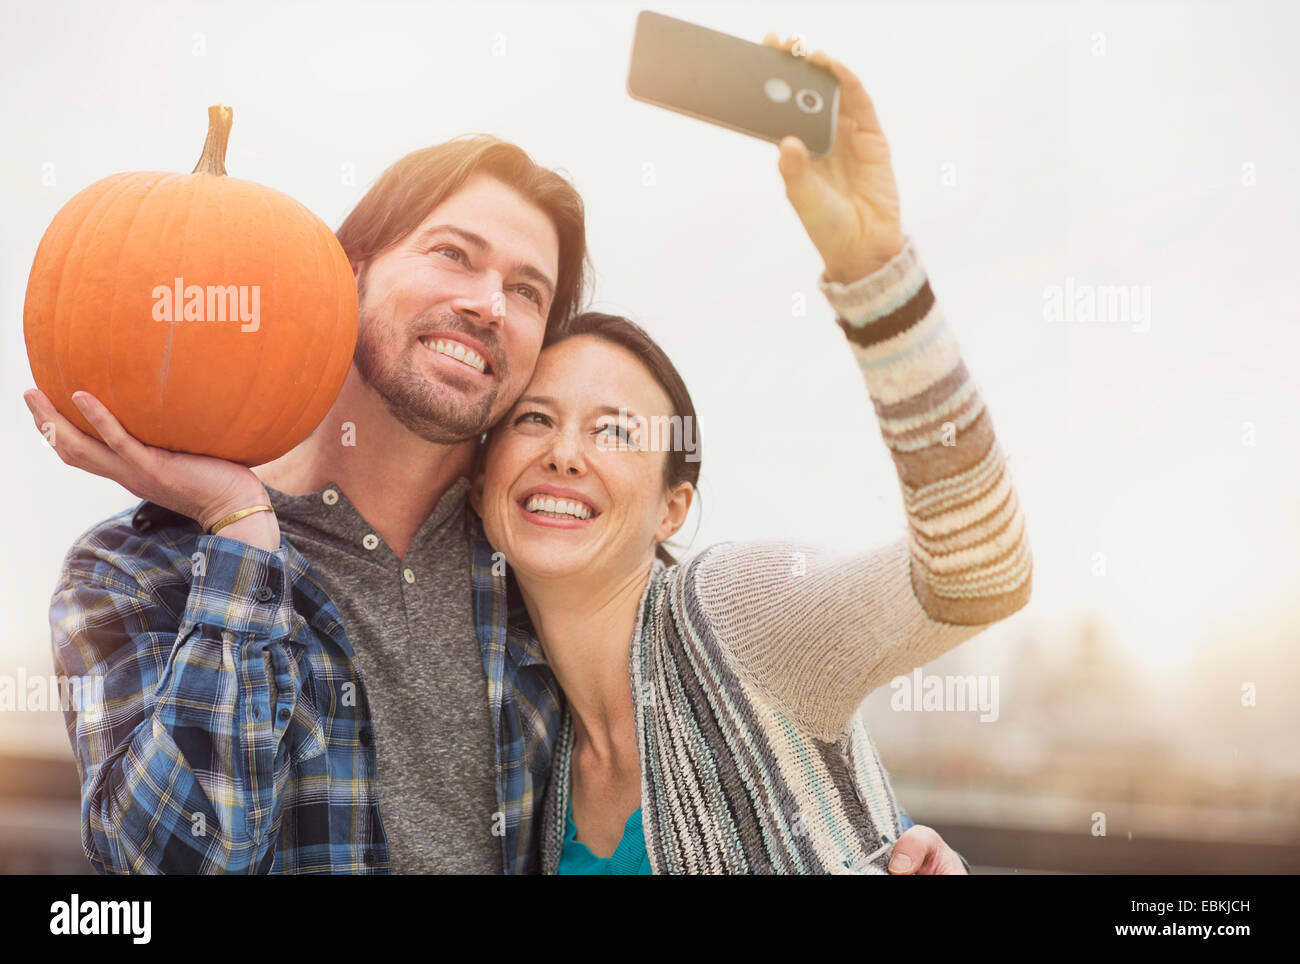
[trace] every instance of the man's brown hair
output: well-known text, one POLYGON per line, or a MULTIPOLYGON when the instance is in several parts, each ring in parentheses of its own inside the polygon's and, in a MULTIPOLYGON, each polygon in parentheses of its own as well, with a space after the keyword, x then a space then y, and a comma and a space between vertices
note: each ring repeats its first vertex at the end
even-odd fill
POLYGON ((554 299, 548 312, 548 324, 562 322, 582 306, 590 267, 586 246, 583 200, 568 180, 557 172, 537 165, 521 148, 487 134, 468 134, 407 154, 388 167, 345 219, 335 234, 352 264, 357 267, 408 235, 440 204, 477 174, 487 174, 501 181, 548 215, 555 227, 559 243, 558 274, 554 299))

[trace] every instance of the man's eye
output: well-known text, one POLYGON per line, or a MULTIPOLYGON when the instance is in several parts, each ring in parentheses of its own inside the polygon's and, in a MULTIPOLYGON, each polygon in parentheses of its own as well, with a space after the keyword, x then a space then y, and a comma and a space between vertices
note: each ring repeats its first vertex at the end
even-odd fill
POLYGON ((518 285, 515 290, 523 290, 528 298, 534 301, 537 305, 541 306, 541 295, 536 289, 528 285, 518 285))
POLYGON ((432 252, 440 253, 449 251, 454 253, 457 257, 450 259, 460 262, 464 262, 464 253, 458 248, 453 245, 440 245, 431 249, 432 252))

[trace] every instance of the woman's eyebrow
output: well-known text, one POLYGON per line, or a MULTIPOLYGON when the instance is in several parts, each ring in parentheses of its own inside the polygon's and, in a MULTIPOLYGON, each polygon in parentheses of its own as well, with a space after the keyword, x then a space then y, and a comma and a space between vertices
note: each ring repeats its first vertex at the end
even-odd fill
POLYGON ((605 405, 596 409, 597 414, 624 415, 635 418, 637 417, 635 411, 625 406, 617 407, 609 405, 605 405))
POLYGON ((517 400, 516 405, 529 403, 546 405, 552 407, 556 407, 555 399, 547 396, 524 395, 517 400))
MULTIPOLYGON (((531 395, 524 395, 517 400, 516 405, 528 403, 545 405, 554 408, 559 407, 555 399, 549 396, 531 395)), ((635 412, 626 406, 618 407, 611 405, 603 405, 595 409, 596 414, 607 415, 625 415, 631 417, 637 417, 635 412)))

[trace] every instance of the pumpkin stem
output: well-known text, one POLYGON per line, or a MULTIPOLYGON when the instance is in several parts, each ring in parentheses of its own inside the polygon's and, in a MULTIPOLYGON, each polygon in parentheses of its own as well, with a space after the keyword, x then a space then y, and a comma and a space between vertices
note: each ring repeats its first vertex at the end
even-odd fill
POLYGON ((226 176, 225 159, 234 114, 230 107, 222 105, 213 105, 208 108, 209 128, 201 156, 192 173, 226 176))

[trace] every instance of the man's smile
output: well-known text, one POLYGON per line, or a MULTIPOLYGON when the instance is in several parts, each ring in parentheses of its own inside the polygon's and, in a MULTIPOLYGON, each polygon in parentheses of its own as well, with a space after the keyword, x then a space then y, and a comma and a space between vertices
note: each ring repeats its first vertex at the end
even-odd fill
POLYGON ((429 335, 420 338, 420 343, 433 353, 455 360, 465 367, 472 369, 480 374, 486 374, 489 367, 485 358, 479 352, 460 341, 446 337, 429 335))

